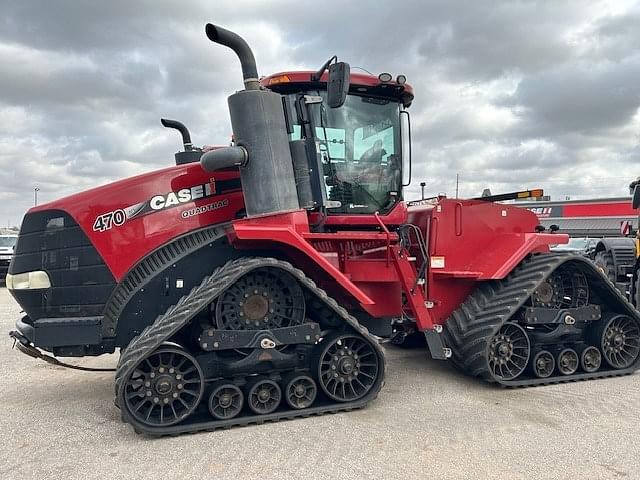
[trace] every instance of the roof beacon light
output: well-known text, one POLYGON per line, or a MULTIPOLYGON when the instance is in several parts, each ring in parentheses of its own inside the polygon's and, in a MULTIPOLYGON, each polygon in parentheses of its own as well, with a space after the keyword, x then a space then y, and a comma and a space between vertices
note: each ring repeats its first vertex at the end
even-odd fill
POLYGON ((281 83, 286 83, 290 82, 290 77, 287 75, 279 75, 270 79, 269 84, 269 85, 273 85, 281 83))
POLYGON ((392 75, 389 73, 381 73, 378 77, 379 80, 384 83, 390 82, 392 79, 392 75))

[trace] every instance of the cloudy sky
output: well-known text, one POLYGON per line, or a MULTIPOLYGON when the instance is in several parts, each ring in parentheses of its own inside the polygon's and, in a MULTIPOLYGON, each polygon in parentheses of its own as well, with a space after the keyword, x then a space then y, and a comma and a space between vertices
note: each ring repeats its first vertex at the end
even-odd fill
POLYGON ((209 42, 204 35, 205 22, 214 22, 238 32, 253 46, 261 75, 294 68, 316 68, 333 53, 352 65, 376 72, 405 73, 417 92, 412 111, 414 145, 414 182, 408 197, 416 197, 421 180, 427 181, 427 191, 455 193, 455 174, 460 174, 460 195, 472 196, 489 187, 495 192, 541 186, 555 198, 626 195, 628 182, 640 173, 640 3, 627 1, 496 1, 406 0, 402 2, 352 1, 292 2, 281 0, 224 0, 178 1, 150 0, 71 1, 1 0, 0 19, 0 225, 15 224, 33 203, 33 187, 40 187, 39 201, 46 201, 113 180, 171 164, 179 143, 177 136, 158 125, 160 116, 178 119, 190 126, 195 144, 226 143, 230 135, 226 96, 241 85, 236 57, 209 42))

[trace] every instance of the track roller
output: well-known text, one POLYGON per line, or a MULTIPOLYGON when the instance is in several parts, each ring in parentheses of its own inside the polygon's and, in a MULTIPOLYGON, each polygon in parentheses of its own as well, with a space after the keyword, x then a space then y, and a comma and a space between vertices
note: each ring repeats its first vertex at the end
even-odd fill
POLYGON ((576 351, 570 348, 566 348, 558 354, 557 363, 559 372, 564 375, 570 375, 576 372, 579 364, 579 360, 578 355, 576 351))
POLYGON ((547 378, 552 375, 555 368, 555 359, 552 353, 546 350, 542 350, 536 354, 533 359, 532 364, 533 373, 539 378, 547 378))
POLYGON ((584 371, 588 373, 592 373, 598 371, 601 365, 602 361, 602 356, 598 348, 593 346, 587 346, 582 352, 580 358, 580 363, 581 367, 584 371))
POLYGON ((239 414, 242 409, 244 402, 244 396, 242 390, 236 384, 220 382, 214 386, 209 398, 208 403, 209 411, 214 418, 221 420, 225 420, 233 418, 239 414))
POLYGON ((258 377, 248 384, 247 402, 250 409, 255 413, 262 415, 268 414, 274 412, 278 407, 281 401, 282 395, 280 386, 273 380, 258 377))
POLYGON ((286 378, 283 384, 285 385, 284 389, 285 399, 288 405, 295 409, 302 409, 307 408, 313 404, 317 394, 317 389, 316 382, 308 375, 294 373, 286 378))

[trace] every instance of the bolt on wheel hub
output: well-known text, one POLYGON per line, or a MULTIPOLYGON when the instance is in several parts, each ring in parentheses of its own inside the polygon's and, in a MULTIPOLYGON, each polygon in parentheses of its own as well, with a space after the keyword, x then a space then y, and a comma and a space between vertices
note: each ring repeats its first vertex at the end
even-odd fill
POLYGON ((165 375, 163 375, 156 380, 155 385, 155 391, 161 395, 165 395, 171 393, 174 387, 174 385, 171 378, 165 375))

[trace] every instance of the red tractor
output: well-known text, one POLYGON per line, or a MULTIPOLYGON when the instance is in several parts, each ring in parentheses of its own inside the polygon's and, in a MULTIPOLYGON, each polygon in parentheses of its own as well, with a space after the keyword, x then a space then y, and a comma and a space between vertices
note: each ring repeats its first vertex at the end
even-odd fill
POLYGON ((434 359, 449 359, 465 373, 507 386, 527 386, 632 373, 637 369, 640 347, 640 315, 590 261, 578 256, 549 253, 549 245, 568 241, 565 236, 543 232, 533 212, 485 199, 462 200, 440 197, 407 205, 402 192, 411 179, 411 153, 408 110, 414 93, 403 76, 350 74, 349 66, 333 57, 316 72, 285 72, 260 79, 251 49, 238 35, 210 24, 206 28, 208 39, 231 48, 241 60, 245 89, 228 97, 235 144, 205 152, 193 147, 187 129, 179 122, 162 122, 183 132, 185 151, 176 154, 176 166, 109 184, 29 210, 24 219, 6 284, 25 313, 11 334, 23 352, 53 361, 43 350, 61 357, 93 356, 121 350, 115 381, 116 406, 136 431, 152 435, 174 434, 359 408, 376 398, 384 382, 385 360, 379 337, 423 336, 434 359))

